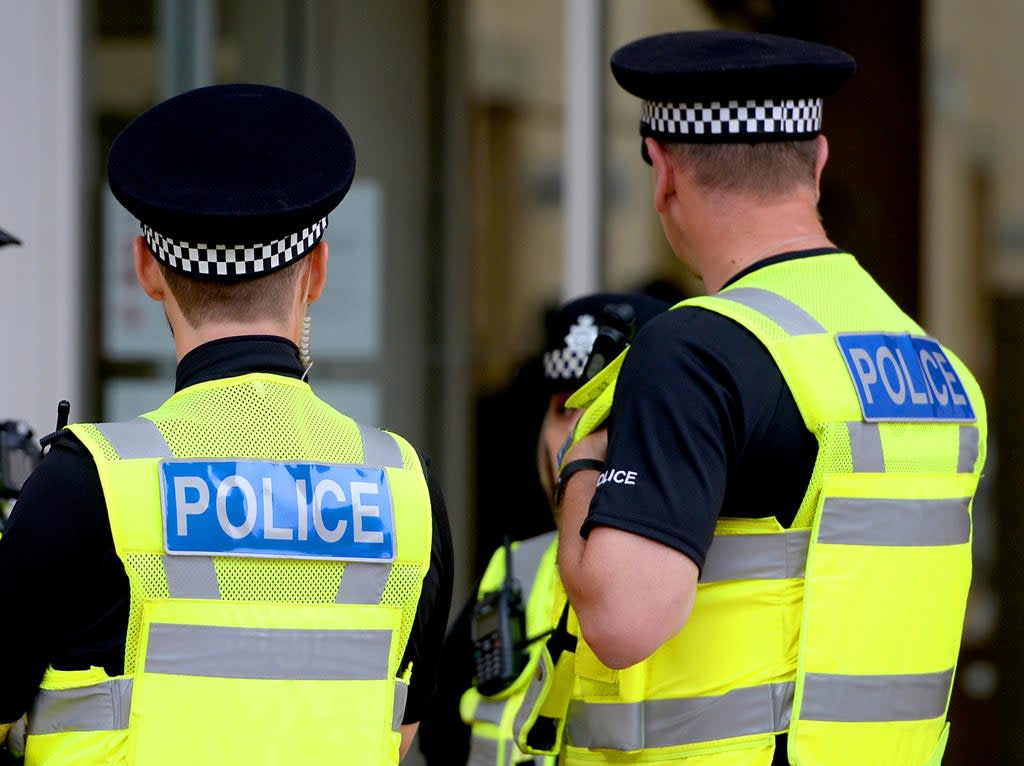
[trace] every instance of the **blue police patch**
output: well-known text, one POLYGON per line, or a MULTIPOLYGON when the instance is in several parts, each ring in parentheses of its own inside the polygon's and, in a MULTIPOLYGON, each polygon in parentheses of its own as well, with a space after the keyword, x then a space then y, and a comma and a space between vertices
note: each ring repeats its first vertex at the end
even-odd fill
POLYGON ((163 460, 160 465, 165 549, 168 553, 318 559, 394 561, 396 543, 392 501, 386 473, 382 468, 331 464, 233 460, 163 460))
POLYGON ((938 342, 931 338, 906 334, 866 333, 837 334, 836 339, 856 389, 865 421, 929 421, 974 422, 976 417, 963 383, 938 342))

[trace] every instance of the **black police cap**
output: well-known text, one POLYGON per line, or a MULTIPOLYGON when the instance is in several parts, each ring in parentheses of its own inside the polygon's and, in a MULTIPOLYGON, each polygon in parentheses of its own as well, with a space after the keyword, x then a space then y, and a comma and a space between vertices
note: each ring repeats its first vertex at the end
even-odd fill
POLYGON ((320 104, 296 93, 266 85, 232 84, 195 89, 160 103, 131 122, 114 141, 108 158, 108 181, 117 200, 141 221, 146 242, 156 258, 175 271, 201 279, 234 280, 263 275, 292 264, 310 252, 323 236, 329 212, 347 195, 355 172, 355 153, 350 135, 338 119, 320 104))
POLYGON ((628 92, 643 99, 640 134, 664 142, 689 143, 752 143, 811 139, 821 131, 821 101, 840 87, 855 71, 855 61, 843 51, 824 45, 776 35, 720 30, 697 30, 655 35, 624 45, 611 57, 611 68, 616 81, 628 92))
POLYGON ((643 294, 631 293, 596 293, 575 299, 548 313, 545 322, 546 339, 543 359, 545 385, 549 392, 572 391, 578 388, 582 382, 582 376, 600 326, 605 307, 614 304, 627 304, 634 310, 634 321, 637 329, 653 317, 669 309, 671 304, 643 294))

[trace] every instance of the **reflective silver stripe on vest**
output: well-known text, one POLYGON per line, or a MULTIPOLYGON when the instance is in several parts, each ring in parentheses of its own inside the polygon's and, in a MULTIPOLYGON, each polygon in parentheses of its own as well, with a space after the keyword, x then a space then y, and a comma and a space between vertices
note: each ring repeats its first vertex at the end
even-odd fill
POLYGON ((220 590, 213 558, 206 556, 179 556, 163 555, 162 560, 171 598, 194 599, 220 599, 220 590))
POLYGON ((381 430, 358 423, 357 425, 362 438, 365 464, 369 465, 402 468, 403 464, 401 450, 398 443, 392 435, 381 430))
MULTIPOLYGON (((885 472, 883 451, 878 423, 867 423, 852 421, 847 424, 849 432, 854 472, 885 472)), ((976 426, 963 425, 959 426, 959 443, 957 473, 972 473, 979 454, 979 432, 976 426)))
POLYGON ((599 748, 625 751, 675 746, 757 734, 766 734, 784 731, 789 725, 795 683, 787 682, 731 690, 723 695, 712 697, 649 700, 644 702, 603 704, 573 701, 570 706, 567 724, 568 741, 575 747, 595 749, 599 748))
POLYGON ((936 546, 966 544, 970 539, 971 523, 968 511, 970 498, 926 499, 883 499, 830 497, 825 500, 819 532, 819 542, 829 544, 896 546, 936 546))
POLYGON ((407 702, 409 686, 406 682, 396 682, 395 687, 395 694, 392 727, 392 731, 397 732, 401 730, 402 723, 407 702))
POLYGON ((81 731, 105 731, 124 730, 128 728, 133 686, 132 679, 114 679, 88 687, 56 690, 40 688, 28 719, 28 735, 37 735, 81 731))
POLYGON ((264 629, 154 623, 150 625, 144 672, 207 677, 288 680, 383 680, 387 678, 392 635, 390 630, 334 630, 264 629))
POLYGON ((794 530, 779 534, 749 535, 715 535, 708 551, 700 577, 700 583, 706 583, 745 579, 777 579, 800 578, 804 576, 810 537, 810 530, 794 530))
POLYGON ((156 425, 150 420, 140 417, 133 420, 124 422, 97 423, 95 426, 117 452, 121 459, 159 458, 173 458, 172 451, 156 425))
POLYGON ((499 761, 499 744, 497 740, 473 734, 470 741, 470 751, 466 766, 496 766, 500 763, 504 766, 510 766, 514 763, 513 759, 515 746, 511 741, 504 741, 504 759, 499 761))
POLYGON ((549 675, 548 665, 542 659, 538 663, 513 721, 513 733, 518 741, 522 729, 529 718, 543 690, 549 675))
POLYGON ((880 722, 926 720, 944 715, 953 677, 953 669, 936 673, 897 675, 866 675, 806 674, 800 717, 804 720, 836 722, 880 722))
POLYGON ((388 563, 358 562, 346 562, 336 598, 336 604, 349 604, 376 605, 380 603, 392 569, 392 565, 388 563))
POLYGON ((854 472, 861 473, 885 473, 885 463, 880 431, 878 424, 855 421, 847 422, 853 463, 852 467, 854 472))
POLYGON ((975 426, 965 425, 961 425, 959 431, 959 452, 957 473, 970 473, 974 471, 974 468, 979 455, 979 429, 975 426))
POLYGON ((478 702, 474 710, 473 717, 474 721, 490 723, 500 727, 503 716, 509 700, 490 700, 482 697, 478 702))
POLYGON ((776 323, 791 336, 818 334, 827 332, 821 324, 801 307, 778 294, 762 288, 738 287, 725 290, 714 297, 732 301, 748 307, 760 313, 776 323))
POLYGON ((520 585, 521 592, 524 603, 529 601, 543 555, 547 551, 555 537, 556 531, 548 533, 522 541, 513 549, 512 556, 513 573, 520 585))

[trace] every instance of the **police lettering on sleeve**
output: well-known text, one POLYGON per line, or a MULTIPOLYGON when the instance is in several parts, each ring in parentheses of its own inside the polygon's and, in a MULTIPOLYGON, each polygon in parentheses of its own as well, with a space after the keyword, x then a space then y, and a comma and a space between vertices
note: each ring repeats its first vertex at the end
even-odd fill
POLYGON ((610 481, 615 484, 632 485, 636 484, 637 472, 632 470, 618 469, 608 469, 600 474, 597 481, 597 486, 601 486, 610 481))

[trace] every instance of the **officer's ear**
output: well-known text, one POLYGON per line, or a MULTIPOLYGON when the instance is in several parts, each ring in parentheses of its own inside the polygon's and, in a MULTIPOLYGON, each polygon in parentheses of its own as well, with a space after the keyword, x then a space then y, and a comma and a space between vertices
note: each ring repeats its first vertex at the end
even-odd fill
POLYGON ((675 193, 675 169, 664 147, 653 139, 648 137, 644 141, 650 159, 654 175, 654 207, 660 215, 666 213, 671 199, 675 193))
POLYGON ((327 242, 323 238, 305 258, 309 272, 308 288, 306 296, 306 302, 311 303, 319 298, 325 286, 327 275, 327 264, 329 252, 327 242))
POLYGON ((824 135, 820 134, 816 138, 815 177, 816 191, 816 198, 820 201, 820 183, 824 167, 826 165, 829 154, 828 142, 824 135))
POLYGON ((156 301, 165 301, 167 287, 160 270, 159 263, 152 254, 142 236, 136 236, 133 245, 134 263, 137 279, 140 285, 149 297, 156 301))

